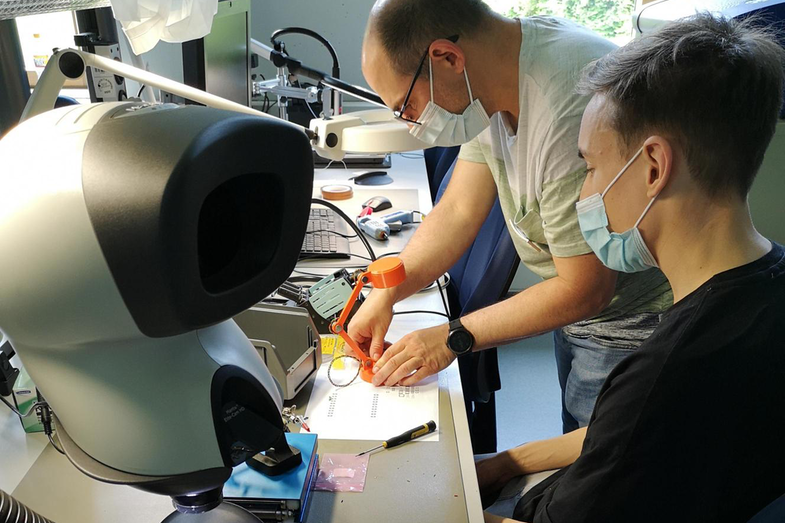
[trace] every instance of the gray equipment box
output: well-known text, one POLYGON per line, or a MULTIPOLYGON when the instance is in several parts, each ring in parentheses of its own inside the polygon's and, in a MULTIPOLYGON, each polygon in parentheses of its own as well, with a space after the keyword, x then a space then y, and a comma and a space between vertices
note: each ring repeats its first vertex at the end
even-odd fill
POLYGON ((259 352, 272 375, 281 387, 284 400, 292 400, 316 372, 321 362, 321 341, 316 328, 307 310, 301 307, 260 303, 233 318, 259 352))

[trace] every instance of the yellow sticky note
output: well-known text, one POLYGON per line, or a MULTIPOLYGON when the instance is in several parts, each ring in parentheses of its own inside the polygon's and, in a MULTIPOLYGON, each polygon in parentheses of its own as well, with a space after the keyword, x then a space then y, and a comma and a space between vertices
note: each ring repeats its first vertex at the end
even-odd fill
MULTIPOLYGON (((321 338, 322 353, 325 358, 325 361, 336 358, 344 354, 345 343, 343 339, 335 335, 323 335, 321 338)), ((337 370, 343 369, 344 363, 342 358, 333 363, 333 368, 337 370)))

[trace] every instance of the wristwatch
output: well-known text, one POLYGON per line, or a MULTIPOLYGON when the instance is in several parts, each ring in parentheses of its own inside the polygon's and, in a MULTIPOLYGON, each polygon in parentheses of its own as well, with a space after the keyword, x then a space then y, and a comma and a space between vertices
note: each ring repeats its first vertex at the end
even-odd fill
POLYGON ((450 350, 458 356, 471 352, 475 342, 473 335, 461 324, 460 319, 455 319, 449 323, 449 332, 447 341, 447 345, 450 350))

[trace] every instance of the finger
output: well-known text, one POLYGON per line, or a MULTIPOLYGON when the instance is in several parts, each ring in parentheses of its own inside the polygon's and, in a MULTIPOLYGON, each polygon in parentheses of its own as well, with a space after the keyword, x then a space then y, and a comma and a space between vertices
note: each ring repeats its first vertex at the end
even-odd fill
POLYGON ((400 341, 391 345, 385 347, 382 355, 375 364, 373 368, 373 372, 376 373, 380 371, 387 363, 393 356, 402 350, 405 343, 402 339, 400 341))
POLYGON ((384 350, 385 345, 385 341, 384 337, 386 333, 380 329, 374 335, 370 345, 370 356, 374 361, 378 361, 382 354, 384 350))
POLYGON ((375 386, 382 386, 389 377, 406 359, 403 355, 404 345, 402 344, 393 344, 388 351, 384 353, 381 359, 374 365, 374 376, 372 381, 375 386))
POLYGON ((352 339, 359 344, 367 343, 371 338, 371 336, 367 335, 363 328, 357 327, 359 328, 352 328, 352 325, 349 325, 347 332, 352 339))
POLYGON ((419 382, 428 377, 432 374, 426 367, 420 367, 414 374, 403 379, 399 383, 399 385, 404 386, 411 386, 419 382))
MULTIPOLYGON (((384 386, 393 386, 397 384, 402 380, 421 368, 423 363, 422 359, 418 357, 411 357, 405 359, 391 375, 387 379, 384 386)), ((402 361, 405 353, 401 355, 402 361)))

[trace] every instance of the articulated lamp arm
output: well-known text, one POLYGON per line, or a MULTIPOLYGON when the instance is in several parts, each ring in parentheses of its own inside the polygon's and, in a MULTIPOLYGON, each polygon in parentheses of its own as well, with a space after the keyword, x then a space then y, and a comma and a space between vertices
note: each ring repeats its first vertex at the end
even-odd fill
POLYGON ((369 265, 366 271, 359 275, 352 293, 348 299, 344 308, 338 319, 331 324, 331 331, 340 336, 353 351, 361 363, 360 375, 363 380, 370 383, 373 377, 373 362, 348 334, 345 323, 364 285, 369 284, 376 288, 390 288, 401 284, 406 278, 405 268, 401 259, 392 257, 377 260, 369 265))

